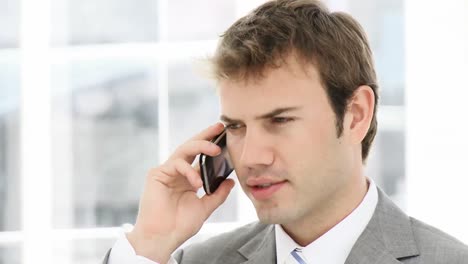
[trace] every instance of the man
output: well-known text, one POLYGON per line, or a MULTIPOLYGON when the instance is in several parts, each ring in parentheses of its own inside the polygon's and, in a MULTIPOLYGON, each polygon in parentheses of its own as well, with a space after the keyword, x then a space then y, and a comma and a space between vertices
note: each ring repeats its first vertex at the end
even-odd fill
POLYGON ((438 230, 405 215, 364 173, 364 165, 377 130, 376 109, 378 101, 378 86, 370 49, 364 31, 353 18, 343 13, 330 13, 320 2, 300 0, 294 1, 279 0, 267 2, 233 24, 224 34, 212 60, 220 97, 222 120, 227 131, 227 147, 242 188, 254 205, 260 221, 173 253, 182 243, 197 233, 207 218, 226 198, 234 184, 233 180, 227 179, 213 195, 198 198, 196 192, 202 185, 198 169, 192 168, 191 164, 197 154, 217 155, 221 149, 209 141, 224 130, 222 123, 213 125, 180 146, 164 164, 148 172, 135 228, 117 243, 104 260, 110 264, 127 263, 319 263, 381 263, 468 263, 468 248, 460 242, 438 230))

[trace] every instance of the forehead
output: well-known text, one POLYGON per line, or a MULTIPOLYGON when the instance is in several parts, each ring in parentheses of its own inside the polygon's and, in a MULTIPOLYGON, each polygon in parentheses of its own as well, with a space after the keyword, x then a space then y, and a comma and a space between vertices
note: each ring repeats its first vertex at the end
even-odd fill
POLYGON ((277 108, 298 107, 312 107, 327 103, 325 91, 322 86, 317 68, 311 64, 301 64, 293 60, 289 60, 280 67, 266 70, 261 78, 245 81, 234 81, 227 79, 219 81, 219 90, 221 109, 223 115, 233 116, 238 118, 259 115, 277 108))

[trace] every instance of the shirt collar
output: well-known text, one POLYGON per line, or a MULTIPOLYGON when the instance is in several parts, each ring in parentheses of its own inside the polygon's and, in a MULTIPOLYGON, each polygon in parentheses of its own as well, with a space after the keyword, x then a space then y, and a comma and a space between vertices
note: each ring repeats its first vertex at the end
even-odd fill
POLYGON ((320 237, 305 247, 299 246, 283 229, 281 225, 275 224, 275 231, 277 263, 283 264, 289 256, 290 252, 296 248, 302 248, 302 254, 306 259, 314 263, 329 264, 344 263, 355 243, 369 222, 375 210, 378 200, 378 194, 376 184, 370 179, 368 179, 369 185, 368 191, 362 201, 355 210, 335 226, 320 237))

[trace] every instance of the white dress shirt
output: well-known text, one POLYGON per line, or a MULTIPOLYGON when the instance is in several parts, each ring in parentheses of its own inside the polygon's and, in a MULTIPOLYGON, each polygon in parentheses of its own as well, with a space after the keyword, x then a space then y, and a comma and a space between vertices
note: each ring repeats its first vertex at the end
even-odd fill
POLYGON ((307 263, 334 264, 344 264, 352 248, 363 231, 369 222, 375 210, 378 200, 377 187, 373 181, 369 179, 369 189, 363 200, 355 210, 331 229, 320 237, 308 245, 304 247, 299 246, 283 229, 280 225, 275 225, 276 248, 277 264, 284 264, 286 260, 289 256, 291 251, 297 248, 301 248, 302 255, 307 263))
MULTIPOLYGON (((302 255, 305 259, 307 263, 334 264, 344 264, 353 246, 369 222, 375 210, 378 200, 377 188, 374 182, 369 178, 369 189, 363 200, 355 210, 331 229, 313 242, 305 247, 299 246, 283 229, 280 225, 275 225, 276 252, 277 258, 277 264, 284 264, 291 251, 297 248, 302 248, 302 255)), ((157 263, 141 256, 136 255, 134 250, 122 232, 121 237, 117 240, 113 247, 110 255, 108 264, 157 264, 157 263)), ((178 264, 172 257, 167 264, 178 264)))

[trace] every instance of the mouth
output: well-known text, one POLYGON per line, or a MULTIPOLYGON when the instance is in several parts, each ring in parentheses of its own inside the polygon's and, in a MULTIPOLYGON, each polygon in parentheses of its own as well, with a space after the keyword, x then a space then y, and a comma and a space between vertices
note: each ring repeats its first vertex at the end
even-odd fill
POLYGON ((278 182, 274 182, 254 183, 248 184, 249 190, 255 200, 265 200, 270 198, 285 185, 286 181, 282 181, 278 182))

